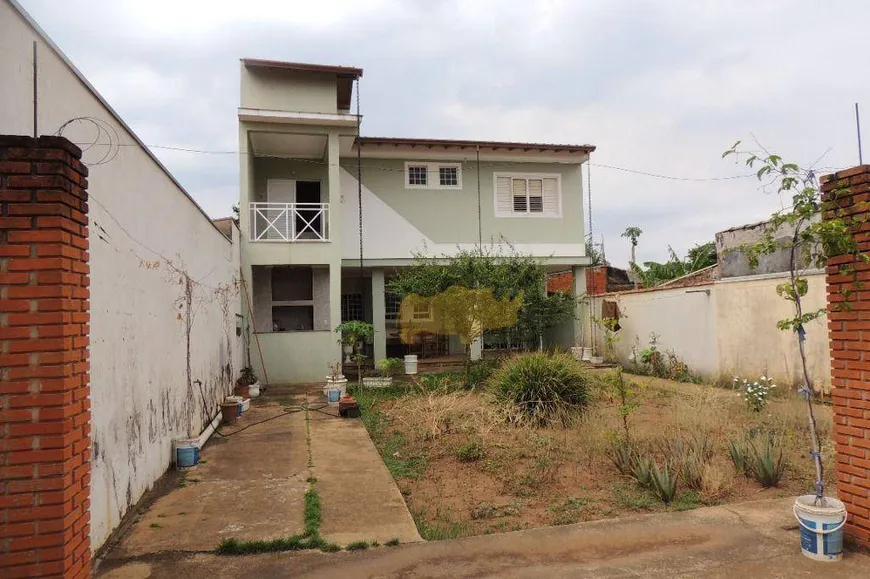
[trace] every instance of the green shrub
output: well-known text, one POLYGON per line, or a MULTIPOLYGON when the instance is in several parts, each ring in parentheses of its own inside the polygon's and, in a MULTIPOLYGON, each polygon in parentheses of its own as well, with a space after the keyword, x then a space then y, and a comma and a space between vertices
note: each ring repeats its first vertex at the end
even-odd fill
POLYGON ((369 548, 370 544, 366 541, 359 540, 361 541, 356 541, 348 544, 345 548, 348 551, 354 551, 365 550, 369 548))
POLYGON ((527 421, 535 425, 542 425, 552 422, 563 422, 571 413, 581 409, 588 403, 588 392, 592 382, 590 376, 569 354, 536 352, 507 359, 488 381, 488 390, 498 401, 507 405, 513 412, 512 419, 519 421, 527 421))
POLYGON ((467 370, 464 376, 464 386, 468 389, 473 389, 484 386, 486 382, 497 368, 498 364, 495 360, 477 360, 469 363, 467 370))
POLYGON ((404 368, 404 361, 399 358, 386 358, 377 362, 376 366, 379 375, 386 378, 401 374, 404 368))
POLYGON ((471 462, 479 460, 485 457, 485 447, 481 442, 475 439, 472 439, 454 449, 454 453, 458 460, 462 462, 471 462))

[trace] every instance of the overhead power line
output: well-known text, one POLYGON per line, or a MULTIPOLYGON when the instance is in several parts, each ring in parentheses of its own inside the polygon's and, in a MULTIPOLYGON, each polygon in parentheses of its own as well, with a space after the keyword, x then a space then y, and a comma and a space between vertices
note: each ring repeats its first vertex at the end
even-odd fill
MULTIPOLYGON (((637 169, 590 162, 589 165, 605 169, 613 170, 647 177, 667 180, 699 182, 710 181, 722 181, 755 177, 755 173, 716 177, 697 177, 668 175, 649 172, 637 169)), ((287 156, 251 153, 234 150, 210 150, 168 145, 147 144, 148 148, 196 154, 211 155, 235 155, 246 154, 264 158, 271 158, 292 160, 298 162, 325 165, 326 162, 313 159, 303 159, 287 156)), ((396 172, 404 172, 403 168, 386 167, 377 165, 362 165, 362 168, 396 172)), ((497 163, 480 163, 480 168, 525 164, 521 162, 499 162, 497 163)), ((139 147, 138 143, 106 143, 110 148, 123 147, 139 147)), ((76 143, 92 148, 97 144, 91 142, 86 143, 76 143)), ((102 159, 100 164, 106 162, 102 159)))

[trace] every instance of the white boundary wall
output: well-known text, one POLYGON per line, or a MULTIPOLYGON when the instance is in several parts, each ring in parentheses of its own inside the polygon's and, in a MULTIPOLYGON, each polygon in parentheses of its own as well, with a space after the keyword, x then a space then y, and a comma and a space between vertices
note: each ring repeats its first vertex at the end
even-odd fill
MULTIPOLYGON (((733 375, 756 379, 762 375, 772 376, 782 386, 802 383, 801 368, 796 336, 793 332, 778 330, 776 322, 793 316, 791 305, 776 294, 775 287, 787 280, 787 273, 723 279, 703 286, 633 292, 615 293, 593 299, 596 315, 600 315, 602 300, 617 301, 620 312, 620 339, 616 347, 617 358, 630 368, 633 346, 640 350, 648 346, 650 332, 658 334, 659 348, 674 352, 687 363, 691 371, 709 380, 730 380, 733 375)), ((811 377, 817 390, 829 391, 831 364, 826 320, 824 316, 807 325, 806 349, 811 377)), ((825 277, 823 273, 808 275, 809 291, 804 300, 804 310, 808 312, 826 307, 825 277)), ((598 347, 603 353, 603 331, 596 329, 598 347)))
MULTIPOLYGON (((240 304, 237 280, 239 271, 238 230, 233 227, 234 239, 231 243, 152 155, 142 148, 136 137, 34 24, 7 0, 0 2, 0 134, 32 135, 32 42, 37 41, 39 80, 38 133, 54 134, 68 119, 93 116, 109 124, 118 134, 111 137, 124 146, 109 150, 105 134, 99 145, 86 152, 83 161, 90 166, 89 188, 91 321, 90 338, 93 471, 91 475, 91 544, 94 551, 103 544, 124 515, 170 465, 171 439, 198 435, 217 411, 217 401, 230 391, 241 364, 241 340, 235 333, 240 304), (191 297, 193 317, 190 340, 190 385, 187 374, 184 271, 194 280, 191 297), (93 164, 109 152, 106 164, 93 164), (207 419, 203 399, 209 407, 207 419)), ((90 142, 96 135, 95 124, 79 121, 63 134, 74 142, 90 142)))

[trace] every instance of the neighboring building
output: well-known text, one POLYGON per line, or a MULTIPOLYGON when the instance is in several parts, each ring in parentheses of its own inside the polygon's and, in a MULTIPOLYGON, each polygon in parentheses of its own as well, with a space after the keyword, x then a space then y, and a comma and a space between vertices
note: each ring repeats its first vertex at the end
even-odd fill
MULTIPOLYGON (((253 344, 260 347, 270 382, 319 381, 326 373, 328 364, 342 356, 334 330, 342 320, 361 319, 373 322, 376 332, 371 354, 375 360, 415 352, 423 345, 402 345, 397 328, 398 300, 385 292, 385 284, 398 268, 409 265, 417 252, 436 257, 491 243, 540 258, 553 271, 575 270, 575 294, 585 293, 583 269, 588 263, 584 245, 582 164, 587 161, 593 146, 400 138, 358 138, 358 117, 350 112, 354 84, 362 75, 362 69, 246 59, 241 61, 240 151, 240 193, 243 276, 251 297, 253 344)), ((433 351, 443 354, 464 352, 456 338, 441 337, 433 351)), ((562 341, 580 341, 582 321, 576 321, 562 341)), ((259 355, 251 358, 259 366, 259 355)))

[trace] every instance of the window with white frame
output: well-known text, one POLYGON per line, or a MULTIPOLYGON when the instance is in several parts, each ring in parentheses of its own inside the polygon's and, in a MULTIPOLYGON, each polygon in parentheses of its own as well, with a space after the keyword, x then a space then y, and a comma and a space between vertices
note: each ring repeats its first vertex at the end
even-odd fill
POLYGON ((410 189, 462 189, 462 171, 460 163, 436 163, 406 162, 405 167, 405 188, 410 189))
POLYGON ((495 187, 495 216, 500 217, 561 217, 561 184, 560 175, 552 174, 495 173, 494 177, 495 187))
POLYGON ((439 169, 439 185, 441 186, 454 187, 458 185, 458 174, 459 168, 456 166, 441 166, 439 169))
POLYGON ((398 320, 399 318, 401 303, 401 299, 398 294, 391 292, 385 292, 385 319, 390 320, 398 320))
POLYGON ((428 166, 424 165, 410 165, 407 169, 407 184, 411 186, 419 186, 424 187, 428 185, 428 166))
POLYGON ((433 321, 433 309, 431 304, 427 303, 416 303, 413 305, 412 318, 415 321, 433 321))

